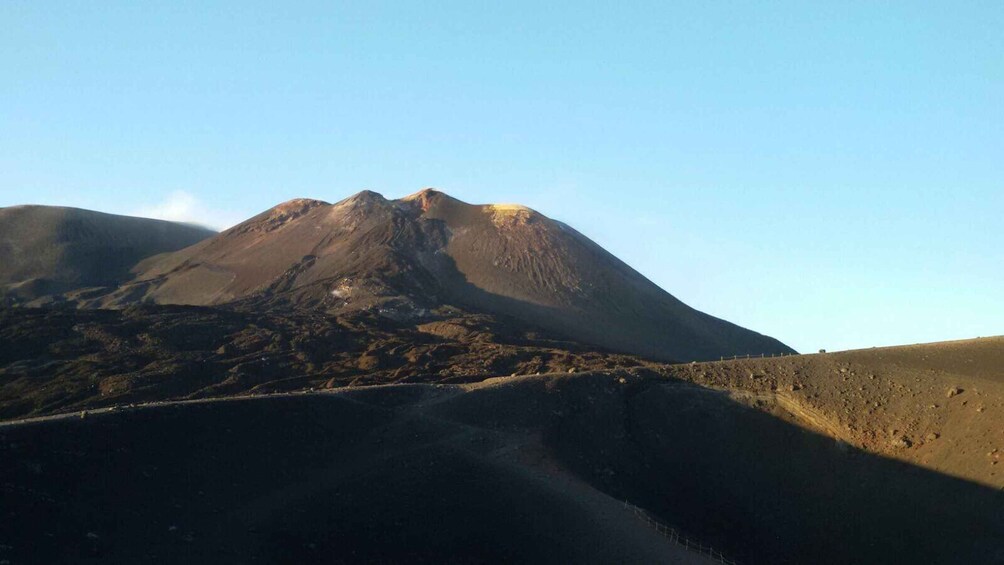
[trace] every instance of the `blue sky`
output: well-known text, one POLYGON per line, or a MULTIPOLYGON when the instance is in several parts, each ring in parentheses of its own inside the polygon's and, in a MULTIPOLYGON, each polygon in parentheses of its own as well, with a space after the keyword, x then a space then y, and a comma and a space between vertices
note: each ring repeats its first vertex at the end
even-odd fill
POLYGON ((432 185, 469 202, 519 202, 577 227, 674 295, 695 307, 781 339, 801 351, 831 350, 1004 334, 1004 2, 765 2, 541 3, 219 2, 8 2, 0 3, 0 206, 41 202, 227 226, 289 198, 305 196, 334 201, 367 187, 394 198, 432 185))

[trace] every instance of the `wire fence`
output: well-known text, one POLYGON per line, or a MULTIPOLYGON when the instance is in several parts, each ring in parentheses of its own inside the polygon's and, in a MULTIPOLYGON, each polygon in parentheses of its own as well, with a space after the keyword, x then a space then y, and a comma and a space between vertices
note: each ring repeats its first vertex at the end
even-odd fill
POLYGON ((725 356, 720 356, 720 361, 730 360, 745 359, 768 358, 778 357, 797 356, 797 353, 762 353, 758 355, 752 354, 725 356))
POLYGON ((710 545, 705 545, 683 535, 677 530, 653 519, 648 512, 624 500, 624 509, 631 512, 652 527, 661 535, 686 550, 700 554, 725 565, 739 565, 737 561, 729 559, 720 551, 716 550, 710 545))

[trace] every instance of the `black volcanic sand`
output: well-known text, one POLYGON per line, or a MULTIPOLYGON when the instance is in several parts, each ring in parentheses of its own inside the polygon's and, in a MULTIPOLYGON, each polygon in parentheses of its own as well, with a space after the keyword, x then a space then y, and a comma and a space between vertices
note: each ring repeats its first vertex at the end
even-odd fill
POLYGON ((167 405, 0 427, 0 482, 3 486, 0 557, 13 563, 144 562, 186 563, 505 562, 681 563, 698 557, 671 544, 622 506, 624 499, 744 563, 1004 563, 1004 497, 1001 492, 861 451, 736 402, 723 393, 650 374, 615 373, 503 378, 472 385, 393 385, 305 395, 167 405))

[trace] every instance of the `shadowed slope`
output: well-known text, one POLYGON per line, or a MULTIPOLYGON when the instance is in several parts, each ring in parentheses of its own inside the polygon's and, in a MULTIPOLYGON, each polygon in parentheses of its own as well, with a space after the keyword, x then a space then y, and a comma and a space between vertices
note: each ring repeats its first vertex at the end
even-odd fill
POLYGON ((10 300, 25 301, 78 288, 115 285, 131 277, 130 269, 139 261, 150 256, 183 248, 213 235, 213 231, 195 226, 164 221, 108 214, 72 208, 44 206, 16 206, 0 209, 0 297, 7 296, 10 300))
POLYGON ((639 373, 621 372, 498 379, 466 386, 406 385, 344 389, 336 393, 169 405, 0 427, 0 476, 7 515, 0 525, 0 558, 64 563, 99 557, 106 562, 293 563, 421 562, 426 563, 518 562, 649 563, 701 562, 699 557, 680 550, 623 507, 626 499, 697 540, 711 544, 744 563, 1004 563, 1004 503, 1001 492, 869 454, 757 411, 713 390, 639 373))

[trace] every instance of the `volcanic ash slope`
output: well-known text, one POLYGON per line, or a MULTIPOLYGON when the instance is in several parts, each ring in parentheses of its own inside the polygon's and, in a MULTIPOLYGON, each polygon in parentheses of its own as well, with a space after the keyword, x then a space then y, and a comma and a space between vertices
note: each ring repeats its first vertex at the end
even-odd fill
POLYGON ((139 264, 137 278, 100 304, 122 306, 139 300, 170 304, 216 305, 248 300, 266 307, 304 307, 334 312, 365 308, 401 320, 422 318, 429 310, 444 305, 505 315, 601 347, 668 360, 712 359, 722 355, 793 352, 778 341, 690 308, 575 230, 525 207, 514 205, 470 205, 430 188, 397 201, 366 190, 335 204, 305 199, 288 201, 222 233, 186 249, 139 264))

